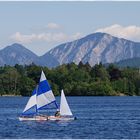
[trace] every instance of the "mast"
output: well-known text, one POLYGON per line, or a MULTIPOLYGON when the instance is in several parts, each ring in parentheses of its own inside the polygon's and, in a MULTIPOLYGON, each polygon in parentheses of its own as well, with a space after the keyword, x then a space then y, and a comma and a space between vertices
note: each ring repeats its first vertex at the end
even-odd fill
POLYGON ((38 88, 38 84, 36 87, 36 115, 38 113, 37 104, 37 98, 38 88))

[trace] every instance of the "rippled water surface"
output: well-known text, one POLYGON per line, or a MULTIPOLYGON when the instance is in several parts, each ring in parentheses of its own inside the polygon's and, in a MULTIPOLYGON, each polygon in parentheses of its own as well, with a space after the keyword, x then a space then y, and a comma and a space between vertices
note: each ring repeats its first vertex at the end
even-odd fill
MULTIPOLYGON (((66 122, 58 121, 27 121, 21 122, 18 120, 18 116, 23 110, 28 99, 27 97, 0 97, 0 138, 46 138, 98 138, 96 139, 103 138, 107 139, 110 138, 118 138, 125 139, 129 138, 133 139, 135 138, 140 139, 140 97, 67 97, 68 101, 73 113, 78 119, 73 121, 66 122)), ((59 96, 57 100, 59 103, 59 96)))

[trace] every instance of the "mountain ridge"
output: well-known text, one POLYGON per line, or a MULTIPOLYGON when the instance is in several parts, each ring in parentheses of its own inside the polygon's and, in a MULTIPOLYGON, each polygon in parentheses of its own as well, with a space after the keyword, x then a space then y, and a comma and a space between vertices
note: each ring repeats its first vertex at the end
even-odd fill
POLYGON ((140 42, 136 42, 121 38, 115 37, 109 34, 97 32, 97 33, 90 34, 86 36, 76 40, 69 42, 63 43, 55 47, 41 56, 39 56, 34 53, 26 48, 22 45, 17 43, 15 43, 10 46, 8 46, 0 51, 0 65, 4 65, 5 64, 10 65, 19 64, 24 65, 28 65, 32 63, 34 63, 38 65, 51 67, 55 67, 62 64, 65 64, 73 62, 77 64, 81 61, 84 63, 88 63, 92 66, 93 66, 97 63, 102 62, 103 64, 108 63, 114 63, 118 62, 122 60, 128 59, 136 57, 140 57, 140 42))
POLYGON ((37 63, 39 60, 38 61, 38 56, 28 49, 22 45, 17 43, 15 43, 11 45, 4 48, 5 49, 0 50, 0 64, 1 66, 7 64, 5 65, 10 65, 12 66, 16 64, 24 65, 28 65, 35 62, 37 63))
POLYGON ((140 44, 139 42, 135 42, 128 40, 115 37, 105 33, 95 33, 86 36, 80 39, 74 41, 61 44, 52 49, 44 55, 44 56, 48 54, 52 55, 59 61, 60 65, 64 63, 75 62, 77 65, 81 60, 83 63, 90 62, 88 63, 92 66, 99 62, 108 63, 117 62, 121 60, 129 58, 134 57, 133 53, 135 52, 135 54, 139 56, 140 54, 140 44), (114 58, 114 51, 118 52, 114 58), (111 56, 114 59, 112 60, 111 61, 111 56), (121 55, 121 52, 125 52, 123 53, 121 55), (121 48, 119 46, 120 44, 121 48), (130 48, 129 49, 129 50, 126 49, 130 48), (120 53, 119 51, 120 49, 120 53), (137 53, 138 51, 138 55, 137 53))

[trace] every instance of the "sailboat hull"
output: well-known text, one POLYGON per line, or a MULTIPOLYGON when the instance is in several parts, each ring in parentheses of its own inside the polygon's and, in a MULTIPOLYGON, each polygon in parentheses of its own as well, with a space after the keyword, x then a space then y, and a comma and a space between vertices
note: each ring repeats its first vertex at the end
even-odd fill
POLYGON ((66 116, 62 117, 64 116, 60 117, 50 116, 49 115, 48 120, 55 121, 66 121, 75 120, 77 118, 73 117, 64 117, 66 116))
POLYGON ((48 119, 48 117, 46 116, 36 116, 32 117, 19 117, 19 120, 22 121, 47 121, 48 119))

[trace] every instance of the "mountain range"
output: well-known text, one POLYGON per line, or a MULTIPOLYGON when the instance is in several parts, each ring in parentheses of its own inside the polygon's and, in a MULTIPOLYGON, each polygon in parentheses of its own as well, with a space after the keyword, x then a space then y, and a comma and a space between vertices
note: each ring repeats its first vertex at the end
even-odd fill
POLYGON ((122 60, 137 58, 140 58, 140 44, 139 42, 135 42, 121 38, 118 38, 105 33, 94 33, 74 41, 61 44, 52 49, 41 56, 38 56, 23 46, 23 45, 15 43, 10 46, 5 47, 4 49, 0 50, 0 65, 3 66, 4 64, 13 66, 13 65, 17 64, 24 65, 28 65, 32 63, 43 66, 54 67, 64 64, 73 62, 77 64, 81 61, 84 63, 88 63, 92 66, 99 62, 102 62, 103 64, 108 63, 116 63, 122 60))
POLYGON ((6 65, 10 65, 12 66, 16 64, 25 65, 25 64, 28 65, 34 62, 38 63, 39 61, 39 60, 38 56, 29 50, 25 48, 25 47, 20 44, 14 43, 16 44, 13 44, 10 46, 5 47, 4 49, 0 50, 0 65, 2 66, 6 64, 6 65))
POLYGON ((140 57, 138 58, 134 58, 122 60, 114 64, 117 65, 120 67, 128 67, 126 66, 133 67, 139 67, 140 69, 140 57))

